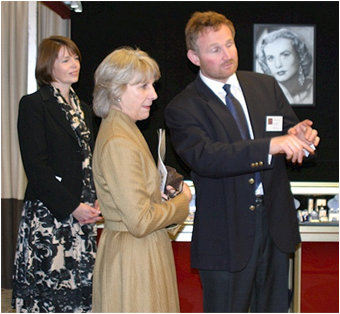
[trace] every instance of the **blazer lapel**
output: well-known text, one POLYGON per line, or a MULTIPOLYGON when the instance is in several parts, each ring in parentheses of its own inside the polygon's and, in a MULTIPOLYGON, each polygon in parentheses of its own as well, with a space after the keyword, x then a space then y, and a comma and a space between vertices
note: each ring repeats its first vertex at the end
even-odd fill
POLYGON ((44 86, 46 87, 43 87, 39 90, 46 105, 47 110, 48 110, 57 123, 61 125, 69 134, 77 140, 74 132, 70 124, 66 118, 65 114, 60 107, 58 103, 54 97, 48 86, 44 86))
POLYGON ((198 92, 202 98, 206 100, 207 104, 215 114, 217 119, 221 121, 224 126, 226 131, 231 138, 236 141, 238 140, 242 140, 242 136, 235 120, 231 113, 226 106, 214 92, 201 80, 199 76, 197 76, 196 81, 196 85, 198 92))
POLYGON ((247 106, 250 119, 254 135, 254 138, 261 138, 264 136, 265 126, 265 119, 266 113, 262 111, 263 106, 261 106, 261 96, 254 86, 253 82, 245 75, 241 72, 237 72, 237 76, 244 95, 247 106))

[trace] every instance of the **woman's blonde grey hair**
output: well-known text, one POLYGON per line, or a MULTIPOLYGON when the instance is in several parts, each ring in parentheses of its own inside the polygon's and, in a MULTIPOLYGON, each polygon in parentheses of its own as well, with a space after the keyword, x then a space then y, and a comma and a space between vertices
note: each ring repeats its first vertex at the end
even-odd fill
POLYGON ((93 95, 93 109, 97 117, 106 118, 112 105, 113 106, 120 109, 120 98, 125 91, 128 83, 133 85, 152 80, 156 81, 161 77, 158 63, 146 53, 138 48, 134 49, 130 47, 122 47, 115 50, 102 61, 95 72, 94 79, 95 83, 93 95))

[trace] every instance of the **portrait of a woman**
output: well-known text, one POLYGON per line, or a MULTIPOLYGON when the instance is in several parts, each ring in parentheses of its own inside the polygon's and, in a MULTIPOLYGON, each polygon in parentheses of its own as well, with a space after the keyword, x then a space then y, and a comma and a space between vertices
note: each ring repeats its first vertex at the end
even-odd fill
POLYGON ((305 42, 302 41, 296 33, 286 28, 282 28, 277 30, 269 32, 262 37, 259 42, 257 60, 263 72, 276 78, 290 104, 313 104, 313 82, 312 71, 313 57, 305 42))

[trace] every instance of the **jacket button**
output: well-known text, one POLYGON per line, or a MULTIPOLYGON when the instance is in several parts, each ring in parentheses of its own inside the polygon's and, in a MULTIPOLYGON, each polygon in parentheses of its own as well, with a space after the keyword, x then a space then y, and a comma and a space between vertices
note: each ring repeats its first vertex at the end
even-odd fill
POLYGON ((261 160, 259 163, 260 166, 263 166, 263 162, 261 160))
POLYGON ((249 209, 249 210, 254 211, 256 207, 253 205, 251 205, 249 209))
POLYGON ((251 167, 255 167, 255 163, 251 163, 251 167))
POLYGON ((248 183, 249 181, 249 184, 253 185, 255 182, 256 181, 252 178, 250 179, 249 179, 248 183))

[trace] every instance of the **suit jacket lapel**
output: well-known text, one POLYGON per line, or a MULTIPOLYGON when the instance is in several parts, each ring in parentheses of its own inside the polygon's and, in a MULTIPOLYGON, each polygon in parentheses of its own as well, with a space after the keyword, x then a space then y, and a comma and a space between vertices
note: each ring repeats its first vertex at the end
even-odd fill
POLYGON ((253 82, 249 78, 249 77, 241 72, 237 72, 237 76, 244 95, 248 110, 249 115, 253 130, 254 138, 261 138, 264 136, 265 126, 265 118, 266 113, 262 111, 261 100, 261 96, 254 86, 253 82))
POLYGON ((196 85, 198 92, 202 98, 206 100, 207 104, 215 114, 216 116, 221 122, 225 127, 228 134, 234 141, 242 140, 242 136, 238 127, 238 126, 231 113, 226 106, 220 99, 201 79, 198 74, 196 81, 196 85))
POLYGON ((70 124, 66 118, 65 114, 60 107, 58 103, 54 97, 48 86, 44 86, 39 90, 46 105, 47 110, 49 111, 51 115, 56 121, 58 123, 73 137, 77 140, 76 136, 70 124))

